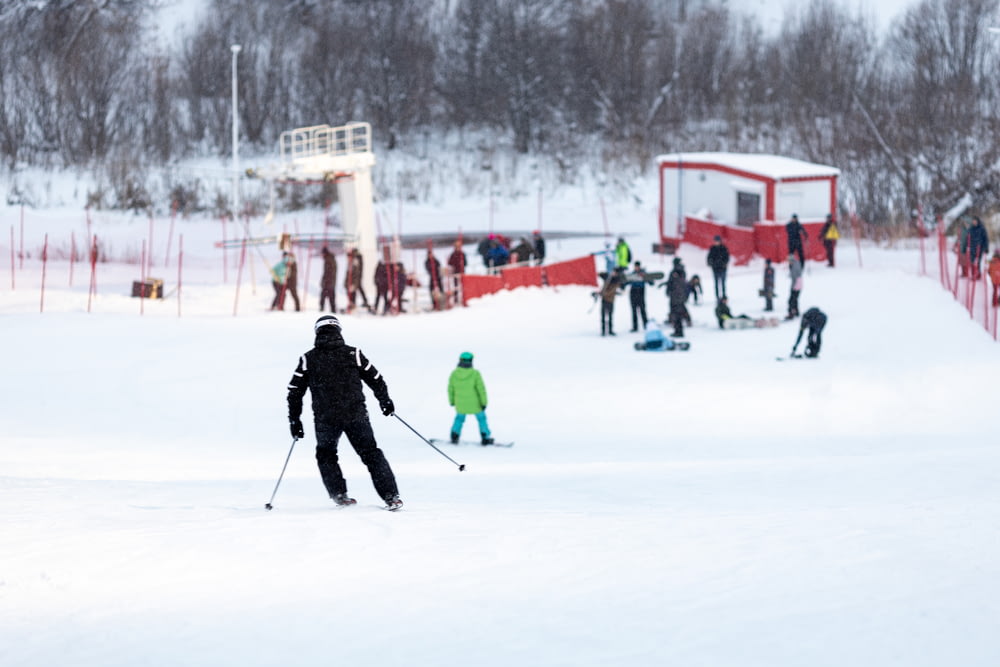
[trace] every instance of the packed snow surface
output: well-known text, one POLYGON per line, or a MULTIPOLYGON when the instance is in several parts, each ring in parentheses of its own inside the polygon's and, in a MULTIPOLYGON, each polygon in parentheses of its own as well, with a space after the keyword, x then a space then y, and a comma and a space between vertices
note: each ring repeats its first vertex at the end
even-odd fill
MULTIPOLYGON (((240 273, 238 249, 222 257, 218 220, 132 220, 96 215, 89 230, 80 211, 28 216, 25 262, 12 258, 9 238, 20 246, 19 210, 8 207, 0 217, 0 315, 5 389, 0 432, 0 665, 13 666, 255 665, 454 666, 982 665, 1000 665, 1000 449, 995 418, 1000 347, 932 277, 921 276, 916 248, 882 249, 841 241, 837 268, 809 262, 800 310, 816 305, 830 315, 819 360, 787 360, 798 325, 725 332, 716 326, 705 250, 684 246, 679 256, 706 282, 705 304, 693 306, 688 352, 636 352, 626 296, 618 299, 615 337, 602 338, 589 287, 531 288, 499 293, 446 312, 342 316, 345 338, 360 346, 384 375, 400 416, 427 437, 446 437, 452 419, 445 384, 462 351, 472 351, 490 394, 488 414, 496 439, 516 441, 512 449, 441 445, 463 472, 369 400, 376 435, 396 473, 405 507, 398 513, 383 512, 364 468, 345 441, 340 455, 356 506, 338 510, 326 496, 314 463, 311 414, 269 511, 265 511, 290 447, 284 392, 299 354, 311 347, 319 264, 302 252, 299 259, 306 312, 272 312, 265 265, 278 260, 272 245, 253 251, 240 273), (110 244, 116 261, 98 265, 96 296, 88 309, 89 266, 50 258, 42 301, 40 246, 69 246, 72 231, 78 244, 92 231, 110 244), (143 302, 128 295, 144 240, 151 248, 151 274, 164 279, 168 298, 143 302), (179 236, 183 235, 183 286, 177 291, 179 236)), ((656 212, 609 204, 605 228, 598 201, 545 205, 545 230, 623 233, 650 270, 666 270, 671 259, 652 256, 656 212)), ((728 292, 733 313, 762 314, 761 261, 730 269, 728 292)), ((406 231, 482 228, 487 214, 405 207, 406 231)), ((550 242, 550 262, 578 257, 604 247, 602 236, 550 242)), ((497 211, 497 228, 530 229, 537 225, 534 201, 497 211)), ((663 289, 648 289, 649 315, 663 321, 667 308, 663 289)), ((311 232, 319 223, 303 214, 274 224, 311 232)), ((787 294, 787 268, 778 266, 779 317, 787 294)), ((405 251, 405 262, 423 279, 422 253, 405 251)))

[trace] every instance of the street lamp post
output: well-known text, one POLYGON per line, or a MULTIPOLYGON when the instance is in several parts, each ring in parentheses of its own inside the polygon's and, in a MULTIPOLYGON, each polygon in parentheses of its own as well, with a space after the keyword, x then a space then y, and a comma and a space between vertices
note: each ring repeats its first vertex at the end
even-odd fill
POLYGON ((238 44, 232 44, 231 48, 232 56, 232 148, 233 170, 233 188, 232 199, 234 220, 238 220, 240 209, 239 177, 240 171, 239 167, 238 140, 239 133, 238 122, 237 59, 242 47, 238 44))

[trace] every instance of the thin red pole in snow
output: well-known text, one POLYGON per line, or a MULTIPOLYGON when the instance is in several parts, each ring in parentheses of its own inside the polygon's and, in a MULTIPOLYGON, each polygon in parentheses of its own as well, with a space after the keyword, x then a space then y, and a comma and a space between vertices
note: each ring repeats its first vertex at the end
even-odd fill
POLYGON ((226 247, 227 243, 226 234, 226 219, 224 214, 220 218, 222 229, 222 241, 223 263, 223 282, 228 284, 228 274, 227 259, 228 251, 226 247))
POLYGON ((42 263, 40 307, 40 313, 44 311, 44 300, 47 264, 48 244, 48 234, 45 233, 42 254, 42 263))
POLYGON ((143 240, 140 261, 140 278, 141 286, 139 291, 140 303, 140 315, 144 315, 144 307, 146 284, 146 272, 145 270, 147 254, 147 247, 146 240, 143 240))
POLYGON ((171 207, 171 212, 165 259, 165 266, 169 266, 170 260, 170 255, 174 230, 177 206, 176 200, 173 200, 171 207))
POLYGON ((988 297, 989 287, 986 276, 986 271, 981 272, 982 284, 983 282, 982 289, 983 300, 982 298, 983 307, 984 325, 987 331, 989 331, 989 299, 988 297))
POLYGON ((72 287, 73 281, 73 273, 75 258, 76 249, 75 238, 75 233, 71 230, 71 246, 70 255, 69 278, 69 282, 68 280, 69 287, 72 287))
POLYGON ((858 264, 859 268, 862 268, 861 239, 861 231, 859 219, 856 213, 851 213, 851 223, 858 259, 858 264))
POLYGON ((24 252, 24 205, 22 204, 20 208, 20 237, 19 260, 19 270, 23 270, 24 252))
POLYGON ((96 268, 98 251, 97 248, 97 236, 93 235, 90 253, 91 273, 90 285, 88 292, 88 298, 87 313, 91 312, 92 297, 96 296, 97 291, 96 268))
POLYGON ((955 299, 958 299, 959 279, 959 267, 961 260, 961 255, 956 253, 956 259, 954 276, 953 289, 953 295, 955 299))
POLYGON ((315 240, 311 238, 308 245, 308 250, 303 287, 302 304, 302 309, 305 311, 308 298, 309 290, 309 280, 311 265, 314 253, 314 246, 315 240))
POLYGON ((608 224, 608 222, 604 200, 602 195, 599 200, 601 210, 604 229, 606 238, 611 236, 608 224))
POLYGON ((178 258, 178 271, 177 294, 178 317, 181 317, 181 306, 182 284, 183 249, 183 236, 182 233, 179 237, 178 258))
POLYGON ((244 238, 241 245, 241 250, 240 259, 238 267, 238 271, 237 282, 234 301, 233 314, 234 318, 237 315, 241 282, 242 282, 242 274, 247 252, 247 239, 244 238))
POLYGON ((538 189, 537 208, 538 209, 537 216, 537 221, 536 230, 537 228, 540 232, 542 228, 542 214, 543 206, 542 208, 543 200, 542 189, 540 185, 538 189))
POLYGON ((154 228, 154 216, 151 209, 150 211, 149 218, 149 229, 148 252, 146 259, 147 268, 151 269, 153 265, 153 250, 154 228))

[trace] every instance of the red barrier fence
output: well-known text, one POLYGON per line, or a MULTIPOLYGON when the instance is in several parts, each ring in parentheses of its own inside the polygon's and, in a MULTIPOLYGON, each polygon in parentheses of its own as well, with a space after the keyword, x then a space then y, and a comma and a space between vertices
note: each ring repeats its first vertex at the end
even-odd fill
MULTIPOLYGON (((944 234, 944 222, 939 219, 937 226, 939 280, 942 286, 968 311, 970 318, 983 326, 985 330, 997 341, 998 306, 992 302, 992 289, 987 274, 989 256, 984 256, 977 262, 969 256, 961 253, 957 242, 949 248, 948 238, 944 234), (949 253, 954 253, 954 262, 949 262, 949 253), (954 266, 954 273, 949 273, 949 266, 954 266)), ((927 264, 923 244, 921 244, 921 271, 926 270, 927 264)))
POLYGON ((462 274, 462 283, 463 304, 469 300, 507 289, 513 289, 518 287, 572 285, 596 286, 598 282, 594 258, 590 255, 578 259, 541 266, 512 267, 501 270, 500 275, 484 275, 462 274))

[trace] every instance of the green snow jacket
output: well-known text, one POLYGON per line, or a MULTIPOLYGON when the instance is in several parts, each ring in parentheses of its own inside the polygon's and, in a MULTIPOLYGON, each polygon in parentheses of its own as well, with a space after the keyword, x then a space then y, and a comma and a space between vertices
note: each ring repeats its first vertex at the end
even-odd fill
POLYGON ((470 367, 458 367, 453 370, 449 378, 448 387, 449 404, 455 407, 457 412, 463 414, 477 414, 487 407, 487 394, 483 380, 479 371, 470 367))

